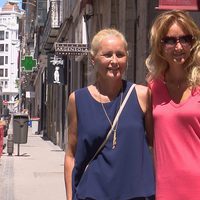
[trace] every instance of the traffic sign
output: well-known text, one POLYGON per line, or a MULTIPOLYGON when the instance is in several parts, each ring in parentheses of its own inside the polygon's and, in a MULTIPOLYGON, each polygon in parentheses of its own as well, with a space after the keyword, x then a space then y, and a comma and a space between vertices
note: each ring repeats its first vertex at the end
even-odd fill
POLYGON ((25 56, 24 59, 21 60, 21 66, 23 70, 23 71, 28 72, 32 72, 36 66, 37 62, 36 64, 36 60, 35 58, 34 60, 32 56, 25 56))

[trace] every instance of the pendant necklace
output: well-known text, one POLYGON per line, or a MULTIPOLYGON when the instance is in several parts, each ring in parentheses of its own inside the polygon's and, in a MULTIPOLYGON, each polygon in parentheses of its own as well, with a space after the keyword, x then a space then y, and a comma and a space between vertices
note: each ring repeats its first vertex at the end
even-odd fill
POLYGON ((164 81, 164 84, 168 87, 166 88, 172 87, 179 90, 187 85, 187 83, 185 82, 178 82, 177 84, 173 84, 166 81, 164 81))
POLYGON ((187 85, 187 82, 183 79, 184 80, 179 80, 178 82, 178 79, 176 84, 175 84, 171 82, 166 80, 166 74, 164 74, 164 80, 163 81, 165 85, 169 88, 171 86, 174 88, 178 89, 178 90, 182 88, 186 83, 187 85))
MULTIPOLYGON (((112 149, 115 149, 117 142, 117 131, 119 120, 118 120, 115 127, 113 129, 113 140, 112 149)), ((108 119, 108 123, 109 121, 111 128, 113 124, 111 121, 105 108, 101 100, 101 93, 99 92, 100 101, 101 105, 107 119, 108 119)), ((119 108, 121 107, 123 95, 123 93, 121 90, 120 97, 120 104, 119 108)))

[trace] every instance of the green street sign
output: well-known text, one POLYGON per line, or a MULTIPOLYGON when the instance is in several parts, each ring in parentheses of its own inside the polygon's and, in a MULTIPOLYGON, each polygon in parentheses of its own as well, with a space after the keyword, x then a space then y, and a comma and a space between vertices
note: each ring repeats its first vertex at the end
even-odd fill
POLYGON ((31 56, 25 56, 21 61, 21 69, 22 67, 23 71, 27 72, 31 72, 35 69, 33 68, 36 68, 37 62, 36 64, 36 59, 32 59, 34 58, 31 56))

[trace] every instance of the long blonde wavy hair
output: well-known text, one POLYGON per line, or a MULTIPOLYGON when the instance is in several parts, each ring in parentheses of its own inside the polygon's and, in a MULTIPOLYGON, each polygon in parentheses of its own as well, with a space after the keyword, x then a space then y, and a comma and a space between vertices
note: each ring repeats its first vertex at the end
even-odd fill
POLYGON ((180 25, 184 31, 186 31, 194 37, 194 41, 192 44, 191 51, 189 59, 185 62, 186 66, 185 69, 187 70, 188 76, 188 80, 191 85, 195 87, 195 86, 200 85, 200 31, 198 27, 195 23, 191 16, 184 11, 176 10, 167 11, 159 15, 155 20, 150 31, 150 53, 146 60, 146 65, 149 71, 147 75, 147 81, 154 79, 164 74, 168 67, 167 61, 163 58, 162 53, 162 47, 161 40, 167 33, 172 24, 176 23, 180 25))

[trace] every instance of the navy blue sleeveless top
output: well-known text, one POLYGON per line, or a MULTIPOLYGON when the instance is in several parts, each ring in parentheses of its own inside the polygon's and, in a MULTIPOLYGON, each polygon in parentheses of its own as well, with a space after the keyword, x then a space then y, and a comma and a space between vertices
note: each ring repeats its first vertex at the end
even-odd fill
MULTIPOLYGON (((93 160, 85 172, 84 171, 88 163, 104 140, 110 128, 110 124, 103 110, 101 103, 97 102, 91 95, 88 88, 83 88, 75 91, 75 99, 77 108, 78 128, 78 137, 77 148, 75 156, 75 164, 72 175, 73 200, 82 199, 109 200, 126 200, 138 197, 145 197, 153 195, 155 190, 152 158, 147 144, 144 127, 144 114, 142 111, 138 101, 135 89, 132 92, 120 116, 117 129, 117 146, 112 150, 113 133, 110 137, 108 141, 97 157, 93 160)), ((119 108, 121 96, 120 94, 111 102, 103 104, 112 122, 119 108)), ((132 83, 124 81, 123 98, 124 98, 132 83)))

